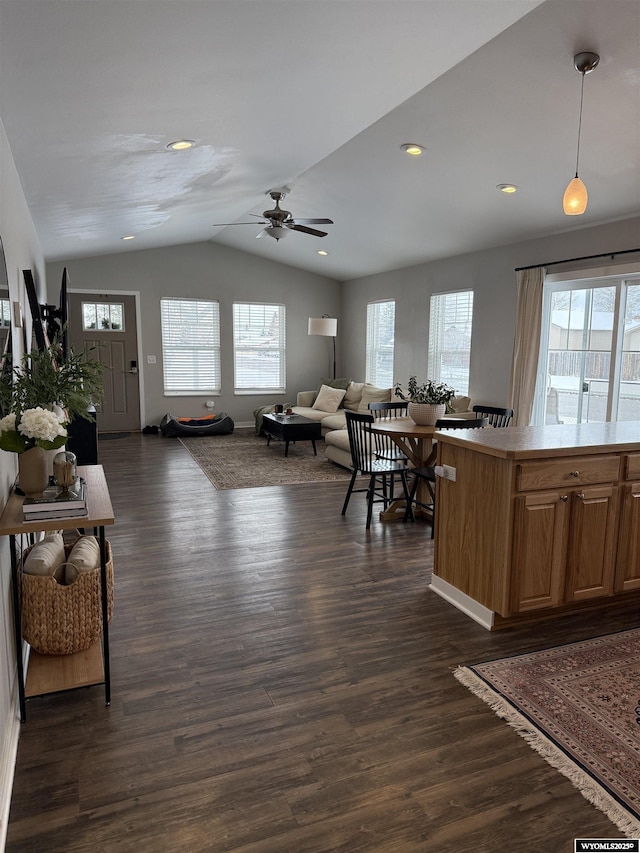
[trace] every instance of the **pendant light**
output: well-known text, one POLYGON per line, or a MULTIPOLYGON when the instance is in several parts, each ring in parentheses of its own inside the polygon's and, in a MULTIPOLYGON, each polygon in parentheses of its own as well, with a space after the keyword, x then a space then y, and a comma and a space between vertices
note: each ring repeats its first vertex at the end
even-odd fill
POLYGON ((578 171, 583 102, 584 80, 585 75, 593 70, 598 64, 600 58, 598 54, 589 51, 579 53, 574 56, 574 67, 581 75, 581 90, 577 148, 575 177, 570 181, 565 191, 563 199, 563 210, 566 215, 580 215, 584 213, 587 206, 588 196, 586 186, 578 175, 578 171))

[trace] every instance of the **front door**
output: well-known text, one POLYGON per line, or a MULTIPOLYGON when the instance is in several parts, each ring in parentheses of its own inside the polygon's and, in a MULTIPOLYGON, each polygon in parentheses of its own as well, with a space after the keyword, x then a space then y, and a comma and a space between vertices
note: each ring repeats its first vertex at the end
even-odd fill
POLYGON ((69 341, 73 352, 93 350, 91 356, 100 360, 104 365, 104 398, 100 404, 96 404, 98 432, 141 430, 140 412, 139 365, 135 297, 131 295, 106 295, 93 292, 70 292, 68 296, 68 319, 69 341))

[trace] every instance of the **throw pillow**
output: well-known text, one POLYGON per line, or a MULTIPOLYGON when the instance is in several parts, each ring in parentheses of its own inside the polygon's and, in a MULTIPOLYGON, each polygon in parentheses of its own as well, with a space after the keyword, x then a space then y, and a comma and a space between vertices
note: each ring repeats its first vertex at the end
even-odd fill
POLYGON ((362 396, 358 410, 359 413, 369 413, 368 404, 372 402, 390 402, 391 398, 391 389, 380 389, 366 383, 362 392, 362 396))
POLYGON ((326 385, 330 387, 335 388, 346 390, 350 384, 351 380, 347 378, 326 378, 322 377, 320 381, 320 385, 326 385))
POLYGON ((320 388, 324 385, 333 388, 345 389, 349 386, 350 380, 345 378, 338 378, 334 379, 330 378, 325 378, 323 377, 320 381, 320 385, 313 398, 312 405, 316 401, 317 397, 320 392, 320 388))
POLYGON ((332 388, 326 385, 322 385, 312 408, 329 413, 336 413, 345 395, 345 389, 332 388))
POLYGON ((65 584, 72 584, 77 578, 80 572, 92 571, 100 567, 100 555, 99 544, 94 536, 83 536, 76 543, 69 554, 68 561, 65 567, 65 584))
POLYGON ((361 399, 363 390, 365 383, 363 382, 353 382, 353 381, 348 384, 343 402, 344 408, 357 412, 361 399))
POLYGON ((63 538, 60 533, 53 533, 46 536, 32 547, 24 561, 23 571, 28 574, 43 576, 52 576, 59 582, 63 582, 64 576, 65 551, 63 538))
POLYGON ((450 405, 450 410, 457 413, 464 412, 468 411, 471 401, 470 397, 466 396, 456 396, 451 400, 450 405))

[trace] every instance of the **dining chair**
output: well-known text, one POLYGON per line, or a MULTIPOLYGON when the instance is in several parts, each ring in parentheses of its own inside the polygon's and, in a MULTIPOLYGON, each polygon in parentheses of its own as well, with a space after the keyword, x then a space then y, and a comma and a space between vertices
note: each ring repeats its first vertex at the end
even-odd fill
MULTIPOLYGON (((431 538, 434 538, 435 520, 435 503, 436 481, 435 467, 426 466, 412 469, 410 471, 414 478, 409 493, 409 500, 405 514, 405 522, 413 515, 413 506, 423 506, 431 511, 431 538), (416 494, 418 486, 421 481, 425 482, 430 498, 430 504, 416 502, 416 494)), ((471 419, 461 419, 447 418, 436 420, 435 429, 476 429, 483 428, 489 425, 489 418, 487 416, 471 419)))
MULTIPOLYGON (((395 401, 393 402, 377 402, 369 403, 368 410, 373 414, 375 421, 384 420, 396 417, 406 416, 407 413, 408 401, 395 401)), ((388 435, 376 434, 376 454, 380 459, 403 460, 407 465, 408 461, 406 454, 402 450, 388 435)))
POLYGON ((474 405, 471 410, 479 417, 488 417, 490 427, 498 428, 508 427, 514 414, 513 409, 509 408, 504 408, 485 405, 474 405))
MULTIPOLYGON (((373 503, 383 503, 386 510, 393 498, 393 493, 390 486, 392 477, 398 476, 401 481, 405 499, 409 507, 409 494, 407 478, 408 468, 404 461, 379 458, 377 454, 377 436, 370 430, 374 420, 373 414, 357 413, 345 409, 345 415, 351 453, 353 470, 342 510, 342 515, 346 514, 352 492, 367 492, 367 512, 366 529, 370 528, 373 507, 373 503), (354 489, 355 481, 359 474, 369 478, 367 488, 354 489)), ((412 518, 412 513, 405 515, 405 519, 412 518)))

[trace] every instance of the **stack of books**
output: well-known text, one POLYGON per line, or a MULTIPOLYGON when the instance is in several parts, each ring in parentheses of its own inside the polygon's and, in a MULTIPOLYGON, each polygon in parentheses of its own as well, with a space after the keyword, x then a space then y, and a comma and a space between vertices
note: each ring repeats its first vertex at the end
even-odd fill
POLYGON ((78 478, 73 486, 68 491, 57 485, 51 485, 47 487, 40 498, 25 498, 23 504, 23 520, 31 522, 46 519, 59 518, 70 518, 87 516, 86 483, 83 478, 78 478))

